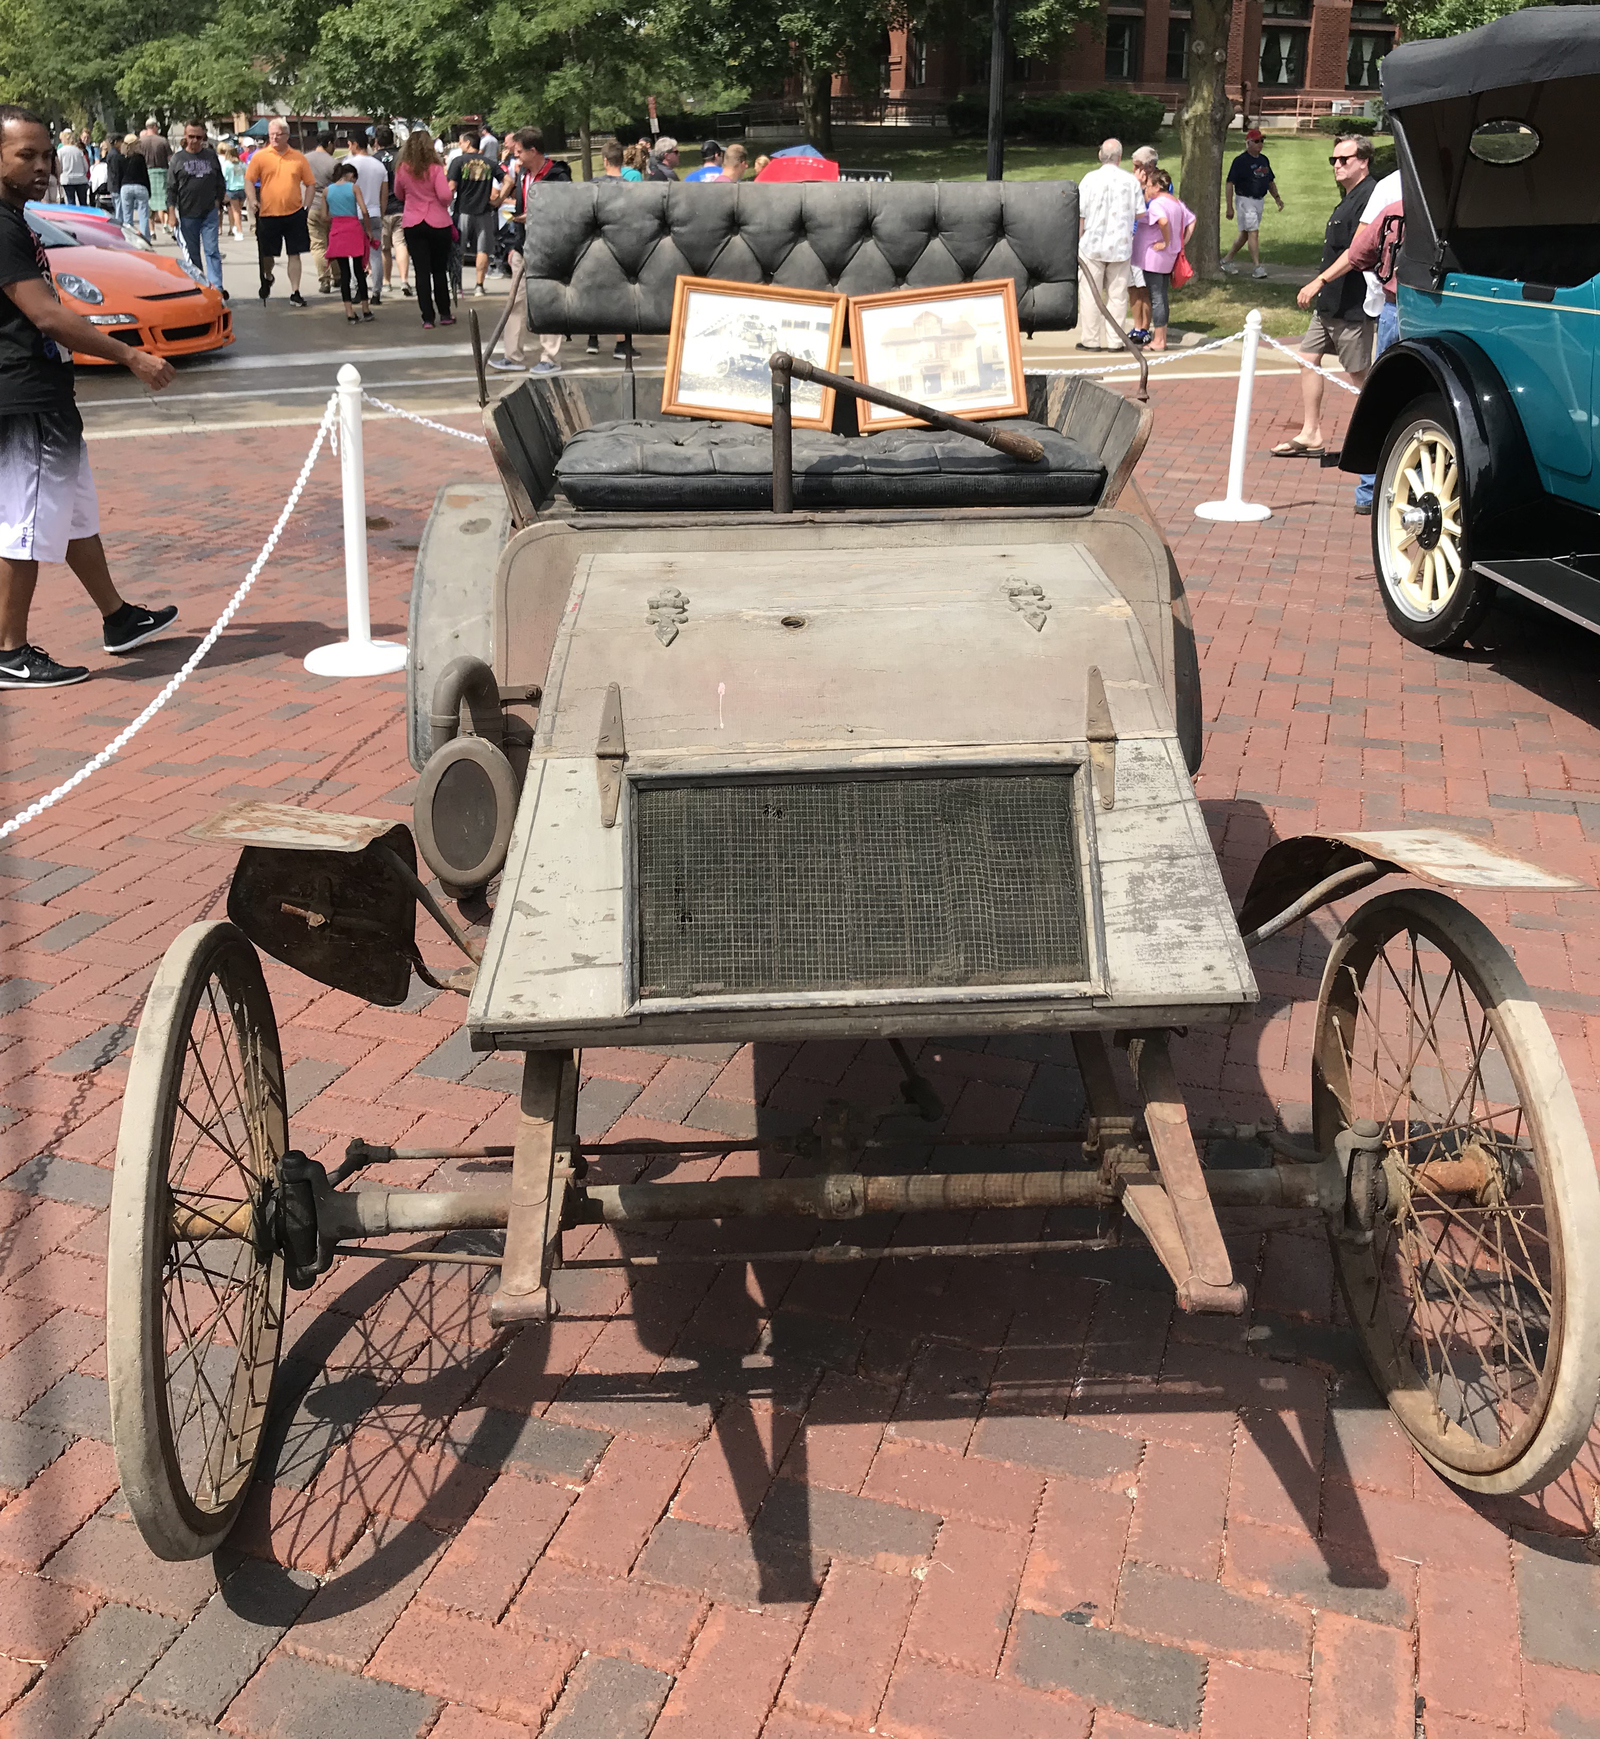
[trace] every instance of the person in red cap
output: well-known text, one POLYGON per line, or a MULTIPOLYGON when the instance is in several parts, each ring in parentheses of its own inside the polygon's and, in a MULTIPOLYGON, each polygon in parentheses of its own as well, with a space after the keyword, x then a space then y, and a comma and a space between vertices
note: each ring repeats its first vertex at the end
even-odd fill
POLYGON ((1262 279, 1268 275, 1260 260, 1259 229, 1266 199, 1270 195, 1282 212, 1284 203, 1277 190, 1272 166, 1263 149, 1263 133, 1252 127, 1245 133, 1246 149, 1235 158, 1226 177, 1226 216, 1234 220, 1237 205, 1238 237, 1222 263, 1222 271, 1231 275, 1237 271, 1232 262, 1243 246, 1248 246, 1253 265, 1253 278, 1262 279))

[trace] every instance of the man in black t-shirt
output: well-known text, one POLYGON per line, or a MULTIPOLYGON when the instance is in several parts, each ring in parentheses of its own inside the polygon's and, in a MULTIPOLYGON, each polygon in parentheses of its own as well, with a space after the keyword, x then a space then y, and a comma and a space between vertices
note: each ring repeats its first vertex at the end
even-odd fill
POLYGON ((111 581, 100 538, 97 500, 74 392, 71 355, 74 351, 126 366, 153 392, 171 383, 175 372, 167 360, 115 341, 82 317, 64 310, 56 297, 48 255, 24 216, 26 202, 43 198, 52 169, 53 143, 45 121, 18 106, 0 104, 0 688, 61 687, 87 678, 88 668, 62 666, 26 639, 39 561, 68 563, 104 616, 104 650, 125 653, 163 631, 178 615, 175 606, 152 612, 124 601, 111 581))
MULTIPOLYGON (((1359 271, 1326 283, 1315 297, 1310 326, 1295 350, 1303 361, 1313 366, 1300 370, 1304 420, 1298 435, 1273 447, 1273 456, 1292 457, 1320 454, 1324 446, 1321 422, 1325 382, 1319 370, 1326 355, 1336 354, 1354 388, 1360 389, 1373 363, 1376 321, 1364 311, 1367 285, 1359 271)), ((1373 150, 1368 138, 1347 135, 1336 139, 1330 161, 1341 198, 1327 222, 1321 266, 1326 270, 1349 248, 1361 223, 1372 189, 1370 172, 1373 150)))
POLYGON ((228 299, 223 287, 220 239, 221 211, 226 198, 226 185, 220 161, 201 122, 191 122, 184 126, 182 148, 170 157, 167 174, 167 202, 170 222, 180 235, 193 267, 205 272, 208 282, 228 299))
POLYGON ((462 150, 448 165, 447 176, 456 189, 453 215, 459 231, 462 258, 476 256, 476 296, 484 296, 488 260, 494 246, 497 217, 491 207, 497 176, 496 167, 478 148, 479 129, 476 125, 463 127, 458 134, 462 150))

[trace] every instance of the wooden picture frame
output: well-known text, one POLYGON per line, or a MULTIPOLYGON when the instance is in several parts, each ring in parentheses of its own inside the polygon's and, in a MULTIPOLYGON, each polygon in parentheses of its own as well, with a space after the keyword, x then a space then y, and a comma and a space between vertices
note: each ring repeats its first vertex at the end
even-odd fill
MULTIPOLYGON (((662 414, 771 425, 771 375, 766 361, 781 349, 836 373, 844 338, 848 297, 828 290, 805 290, 682 276, 676 281, 662 402, 662 414)), ((792 420, 795 428, 831 429, 835 391, 796 379, 792 388, 792 420)))
MULTIPOLYGON (((972 421, 1027 415, 1015 282, 1009 278, 945 286, 901 290, 851 298, 849 314, 854 378, 972 421), (949 305, 970 304, 963 314, 952 315, 949 305)), ((861 434, 920 424, 918 420, 860 400, 856 407, 861 434)))

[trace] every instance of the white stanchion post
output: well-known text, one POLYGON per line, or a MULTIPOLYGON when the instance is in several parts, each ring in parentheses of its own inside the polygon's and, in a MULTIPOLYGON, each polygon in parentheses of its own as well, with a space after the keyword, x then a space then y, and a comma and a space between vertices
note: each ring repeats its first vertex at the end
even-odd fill
POLYGON ((1246 316, 1225 498, 1203 503, 1194 508, 1196 516, 1216 521, 1233 522, 1261 521, 1271 517, 1270 507, 1243 500, 1243 472, 1262 319, 1261 311, 1252 309, 1246 316))
POLYGON ((347 640, 318 647, 303 659, 305 668, 313 674, 336 677, 370 676, 395 672, 405 667, 408 652, 403 644, 371 639, 368 587, 367 539, 362 430, 362 390, 360 373, 348 363, 338 373, 340 455, 346 578, 347 640))

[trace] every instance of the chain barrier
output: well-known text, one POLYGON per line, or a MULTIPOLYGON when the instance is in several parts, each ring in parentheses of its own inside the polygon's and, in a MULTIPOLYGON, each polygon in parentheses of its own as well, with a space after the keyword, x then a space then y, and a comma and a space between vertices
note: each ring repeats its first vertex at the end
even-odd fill
MULTIPOLYGON (((1170 362, 1189 359, 1205 353, 1223 348, 1242 339, 1245 332, 1241 329, 1235 333, 1192 348, 1181 348, 1152 355, 1146 353, 1146 367, 1157 367, 1170 362)), ((1044 371, 1050 378, 1082 376, 1098 377, 1139 371, 1139 363, 1131 362, 1119 365, 1086 369, 1061 369, 1044 371)))
POLYGON ((1349 393, 1358 395, 1360 389, 1334 373, 1306 360, 1305 357, 1263 331, 1262 340, 1275 349, 1289 356, 1302 368, 1319 375, 1349 393))
POLYGON ((261 551, 214 624, 182 666, 138 716, 72 776, 0 825, 1 840, 38 818, 96 772, 104 768, 167 703, 216 644, 272 556, 308 482, 316 460, 335 423, 338 406, 337 394, 331 396, 297 479, 261 551))
POLYGON ((427 428, 478 444, 487 445, 486 438, 480 434, 455 428, 400 408, 363 390, 362 395, 363 399, 386 413, 427 428))

